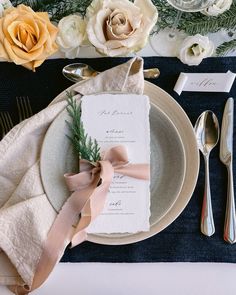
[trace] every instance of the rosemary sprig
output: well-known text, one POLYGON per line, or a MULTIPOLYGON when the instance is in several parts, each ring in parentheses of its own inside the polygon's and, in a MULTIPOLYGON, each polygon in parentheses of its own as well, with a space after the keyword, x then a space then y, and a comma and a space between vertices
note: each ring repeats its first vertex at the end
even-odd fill
POLYGON ((67 121, 68 126, 71 133, 68 137, 71 141, 75 151, 79 156, 80 159, 84 159, 89 161, 92 162, 96 162, 100 160, 101 160, 100 152, 100 148, 96 140, 97 139, 92 139, 85 131, 83 124, 81 120, 81 104, 77 103, 75 99, 73 99, 73 95, 69 92, 67 92, 68 102, 67 110, 69 115, 71 118, 71 122, 67 121))

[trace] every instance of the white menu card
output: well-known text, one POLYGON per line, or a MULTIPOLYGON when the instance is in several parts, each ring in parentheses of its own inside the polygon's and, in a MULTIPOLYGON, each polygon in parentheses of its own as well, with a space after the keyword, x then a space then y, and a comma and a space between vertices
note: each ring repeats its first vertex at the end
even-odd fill
MULTIPOLYGON (((144 95, 128 94, 101 94, 85 96, 82 99, 82 114, 81 118, 86 132, 92 138, 97 140, 101 150, 101 154, 109 148, 119 145, 123 145, 127 148, 129 163, 146 163, 150 164, 150 137, 149 114, 150 105, 148 97, 144 95)), ((116 173, 111 184, 104 209, 100 216, 87 228, 87 233, 133 233, 141 231, 148 231, 150 226, 149 222, 150 212, 150 182, 125 176, 116 173)))

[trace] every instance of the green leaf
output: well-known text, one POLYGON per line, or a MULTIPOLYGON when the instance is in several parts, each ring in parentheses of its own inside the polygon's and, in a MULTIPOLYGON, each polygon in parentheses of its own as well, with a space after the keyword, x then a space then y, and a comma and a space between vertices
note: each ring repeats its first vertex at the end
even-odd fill
POLYGON ((225 42, 216 48, 216 52, 217 56, 223 56, 229 53, 230 52, 235 51, 236 49, 236 39, 232 40, 227 42, 225 42))
POLYGON ((85 131, 83 124, 81 121, 81 107, 80 103, 77 103, 75 99, 73 97, 72 93, 68 92, 67 93, 67 103, 68 101, 67 109, 68 113, 71 118, 71 122, 67 121, 66 122, 69 128, 71 134, 67 136, 71 141, 73 145, 75 151, 78 155, 80 159, 84 159, 89 161, 92 162, 96 162, 100 160, 101 160, 100 152, 100 148, 95 138, 94 141, 85 131))

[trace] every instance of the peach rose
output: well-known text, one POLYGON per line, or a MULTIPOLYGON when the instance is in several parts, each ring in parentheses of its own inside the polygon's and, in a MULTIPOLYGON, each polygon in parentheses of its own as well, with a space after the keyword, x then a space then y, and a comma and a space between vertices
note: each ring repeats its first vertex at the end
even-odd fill
POLYGON ((0 58, 7 61, 11 61, 18 65, 21 65, 34 71, 36 67, 40 66, 46 58, 56 52, 58 48, 55 42, 58 29, 52 24, 51 24, 47 13, 43 12, 35 12, 29 7, 22 4, 16 7, 7 8, 4 12, 4 16, 0 20, 0 58))

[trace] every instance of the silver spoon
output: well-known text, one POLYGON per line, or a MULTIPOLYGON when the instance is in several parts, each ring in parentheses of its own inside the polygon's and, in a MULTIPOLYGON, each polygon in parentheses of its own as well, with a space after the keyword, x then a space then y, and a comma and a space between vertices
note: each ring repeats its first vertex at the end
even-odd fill
MULTIPOLYGON (((84 80, 86 80, 99 74, 100 72, 97 71, 93 69, 93 68, 86 64, 80 63, 73 63, 75 64, 70 64, 64 67, 62 71, 63 75, 68 79, 73 82, 78 82, 84 80)), ((143 70, 144 75, 144 79, 145 78, 153 79, 159 77, 160 73, 159 69, 157 68, 149 68, 151 69, 147 69, 143 70)))
POLYGON ((203 201, 201 219, 201 231, 204 235, 209 236, 213 235, 215 231, 212 209, 211 198, 210 184, 209 171, 209 158, 211 150, 215 147, 219 139, 219 126, 217 118, 215 114, 211 111, 204 111, 199 117, 196 122, 195 127, 194 126, 198 147, 202 153, 204 158, 205 164, 205 187, 203 201))

